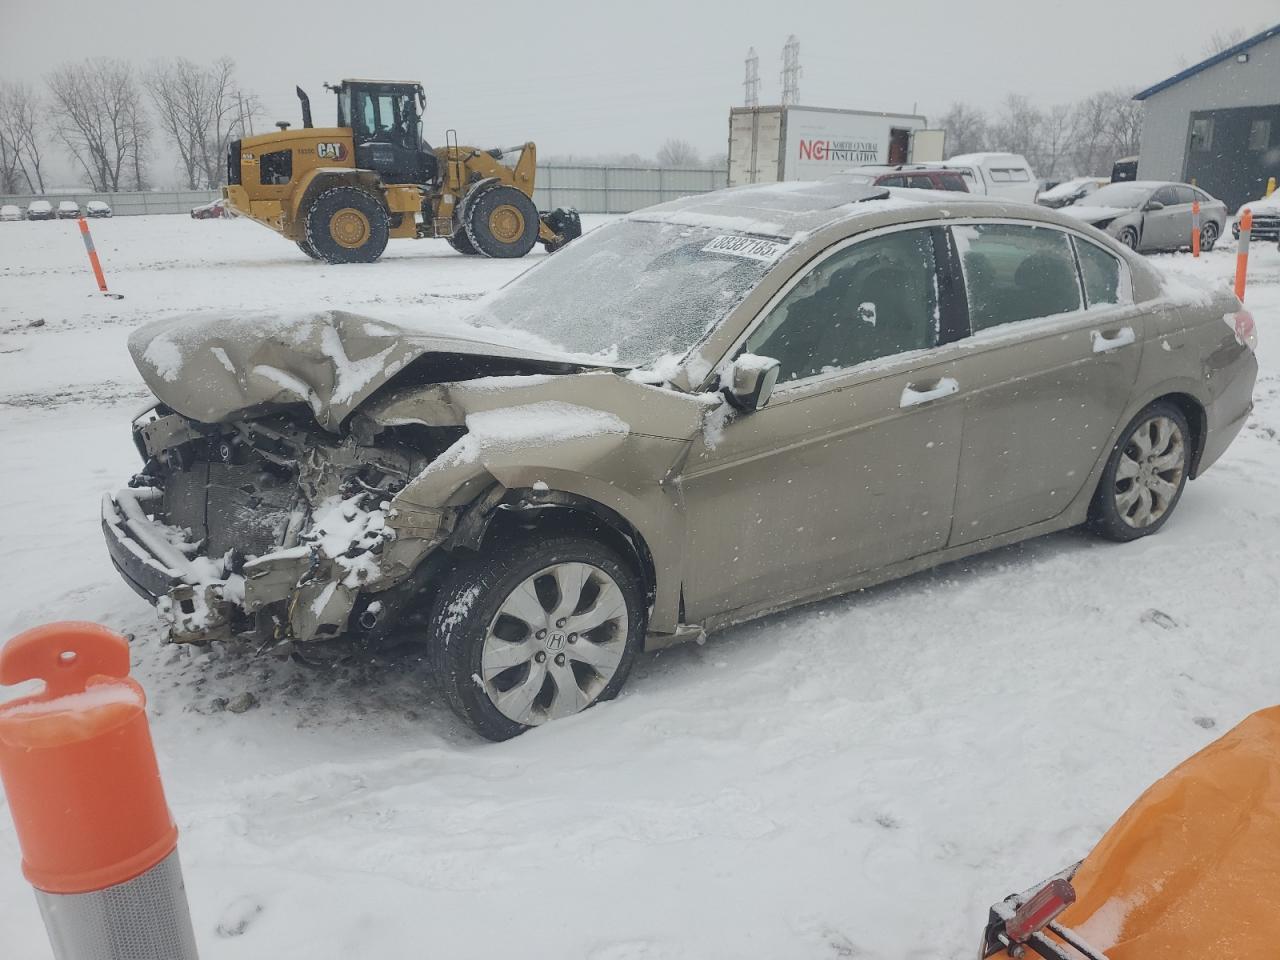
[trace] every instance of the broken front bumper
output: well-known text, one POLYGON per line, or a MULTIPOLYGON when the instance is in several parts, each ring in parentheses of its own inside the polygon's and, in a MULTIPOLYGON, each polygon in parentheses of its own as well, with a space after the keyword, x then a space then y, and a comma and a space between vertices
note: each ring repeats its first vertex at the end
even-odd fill
POLYGON ((142 504, 161 498, 161 492, 152 488, 137 488, 104 495, 101 504, 101 521, 108 552, 114 566, 131 589, 153 604, 168 628, 169 640, 176 642, 195 642, 229 638, 232 633, 232 624, 240 610, 235 600, 243 594, 237 579, 207 580, 199 575, 195 566, 168 538, 164 528, 147 517, 142 504))

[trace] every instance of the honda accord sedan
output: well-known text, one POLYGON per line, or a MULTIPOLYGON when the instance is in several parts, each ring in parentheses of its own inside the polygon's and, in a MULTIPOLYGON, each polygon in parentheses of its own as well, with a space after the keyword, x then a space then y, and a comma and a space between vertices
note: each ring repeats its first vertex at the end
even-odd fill
POLYGON ((1045 207, 888 190, 839 178, 828 182, 747 187, 692 197, 633 213, 550 256, 460 317, 421 316, 408 326, 349 314, 193 316, 159 321, 134 333, 129 347, 157 402, 131 426, 143 467, 123 491, 103 498, 102 520, 111 558, 130 585, 155 604, 174 642, 251 637, 256 648, 317 658, 358 645, 423 642, 449 703, 483 736, 501 740, 616 695, 639 654, 742 621, 1042 534, 1084 524, 1115 542, 1151 535, 1168 523, 1188 483, 1217 460, 1247 419, 1256 371, 1253 322, 1232 293, 1173 284, 1116 240, 1045 207))
POLYGON ((1065 214, 1101 229, 1131 249, 1143 252, 1172 251, 1191 247, 1194 216, 1193 207, 1195 200, 1200 202, 1201 248, 1210 251, 1223 234, 1228 214, 1225 204, 1196 187, 1186 184, 1149 181, 1132 181, 1106 185, 1074 204, 1063 208, 1065 214))

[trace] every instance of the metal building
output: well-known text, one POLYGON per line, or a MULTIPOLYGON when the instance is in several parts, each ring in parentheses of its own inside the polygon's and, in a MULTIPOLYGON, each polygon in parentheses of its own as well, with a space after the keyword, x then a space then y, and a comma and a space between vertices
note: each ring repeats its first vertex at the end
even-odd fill
POLYGON ((1191 181, 1224 201, 1231 210, 1264 194, 1268 176, 1280 176, 1280 23, 1135 95, 1144 105, 1144 119, 1138 173, 1140 179, 1191 181))

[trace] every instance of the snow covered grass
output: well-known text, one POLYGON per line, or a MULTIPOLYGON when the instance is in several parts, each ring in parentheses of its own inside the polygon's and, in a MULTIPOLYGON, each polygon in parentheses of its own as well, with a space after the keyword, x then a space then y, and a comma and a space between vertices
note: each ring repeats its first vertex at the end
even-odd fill
MULTIPOLYGON (((124 346, 138 324, 187 310, 338 308, 400 312, 492 289, 526 264, 460 258, 439 241, 392 244, 384 263, 350 267, 320 266, 253 223, 142 217, 93 222, 109 281, 124 301, 96 298, 74 223, 0 223, 0 640, 48 619, 92 618, 133 636, 135 674, 147 689, 203 958, 213 960, 526 956, 630 960, 711 958, 972 957, 988 904, 1078 859, 1146 785, 1252 710, 1279 701, 1276 607, 1280 563, 1280 258, 1273 245, 1255 245, 1248 302, 1258 322, 1261 370, 1250 426, 1217 466, 1192 485, 1161 535, 1120 547, 1070 531, 740 628, 641 660, 620 700, 498 746, 479 741, 449 714, 419 663, 357 663, 326 671, 253 658, 247 650, 161 647, 153 613, 111 570, 98 528, 98 496, 137 469, 127 422, 145 394, 124 346)), ((34 960, 50 957, 38 912, 22 878, 7 809, 0 811, 0 956, 34 960)), ((1179 276, 1230 274, 1235 252, 1228 245, 1195 263, 1187 256, 1158 258, 1179 276)))

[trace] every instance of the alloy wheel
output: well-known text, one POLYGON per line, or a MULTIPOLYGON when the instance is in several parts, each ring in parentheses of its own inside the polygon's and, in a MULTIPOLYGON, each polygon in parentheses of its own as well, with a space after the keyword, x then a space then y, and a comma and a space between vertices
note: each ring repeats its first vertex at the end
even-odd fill
POLYGON ((1156 416, 1143 422, 1132 433, 1116 466, 1114 492, 1116 511, 1127 525, 1136 529, 1148 527, 1158 522, 1172 506, 1181 488, 1186 467, 1186 444, 1182 429, 1170 417, 1156 416))
POLYGON ((483 642, 479 680, 495 707, 507 718, 519 724, 534 725, 580 712, 597 699, 614 676, 625 653, 628 634, 627 604, 621 588, 607 572, 589 563, 564 562, 544 568, 521 582, 503 601, 488 628, 483 642))

